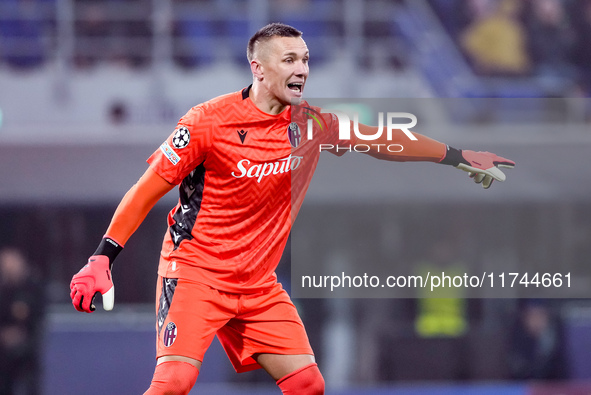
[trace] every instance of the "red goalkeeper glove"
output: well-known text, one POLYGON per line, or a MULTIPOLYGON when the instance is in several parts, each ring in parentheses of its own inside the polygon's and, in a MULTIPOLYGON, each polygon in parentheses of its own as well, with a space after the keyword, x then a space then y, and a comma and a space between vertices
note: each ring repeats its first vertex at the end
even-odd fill
POLYGON ((500 168, 514 168, 515 162, 488 152, 477 152, 469 150, 459 150, 448 146, 446 156, 439 163, 452 165, 459 169, 469 172, 470 177, 477 183, 482 184, 483 188, 488 189, 494 180, 503 181, 507 178, 500 168))
POLYGON ((102 296, 103 308, 106 310, 112 310, 114 305, 114 285, 112 281, 111 270, 112 262, 123 247, 110 238, 104 237, 94 255, 89 258, 88 262, 78 273, 74 275, 70 284, 70 294, 74 307, 79 311, 89 313, 95 310, 94 299, 99 292, 102 296))

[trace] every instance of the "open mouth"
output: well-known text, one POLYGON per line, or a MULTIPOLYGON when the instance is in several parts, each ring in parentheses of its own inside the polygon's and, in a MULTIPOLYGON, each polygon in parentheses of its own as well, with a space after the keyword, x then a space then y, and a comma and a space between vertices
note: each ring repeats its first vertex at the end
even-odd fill
POLYGON ((303 89, 303 83, 299 82, 296 82, 292 83, 288 83, 288 85, 287 85, 289 89, 295 92, 301 93, 303 89))

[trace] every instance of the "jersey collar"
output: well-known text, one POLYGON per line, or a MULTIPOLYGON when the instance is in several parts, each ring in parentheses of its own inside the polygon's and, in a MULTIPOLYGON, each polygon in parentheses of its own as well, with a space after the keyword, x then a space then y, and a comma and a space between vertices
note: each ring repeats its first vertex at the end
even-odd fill
POLYGON ((249 94, 252 87, 252 84, 242 90, 242 100, 249 98, 249 94))

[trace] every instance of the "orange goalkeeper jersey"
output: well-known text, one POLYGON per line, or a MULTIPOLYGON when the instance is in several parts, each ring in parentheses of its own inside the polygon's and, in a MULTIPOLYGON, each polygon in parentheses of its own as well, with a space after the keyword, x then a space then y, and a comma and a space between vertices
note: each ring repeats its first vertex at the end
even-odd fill
POLYGON ((171 184, 179 184, 179 202, 167 217, 169 227, 164 239, 158 273, 165 277, 190 279, 223 291, 239 293, 255 293, 271 287, 276 281, 275 269, 280 260, 293 222, 318 162, 319 152, 318 143, 338 144, 338 120, 333 116, 322 114, 322 121, 313 125, 322 131, 312 142, 307 139, 307 123, 301 112, 295 116, 289 108, 276 116, 262 112, 249 98, 249 87, 241 91, 219 97, 192 108, 179 122, 176 129, 148 160, 152 169, 171 184))

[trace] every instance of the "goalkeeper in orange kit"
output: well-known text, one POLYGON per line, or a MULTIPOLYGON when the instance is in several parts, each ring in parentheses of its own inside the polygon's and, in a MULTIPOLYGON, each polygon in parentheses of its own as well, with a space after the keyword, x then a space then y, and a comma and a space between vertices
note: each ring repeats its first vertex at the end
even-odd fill
MULTIPOLYGON (((73 305, 79 311, 92 312, 95 293, 102 293, 105 310, 113 308, 114 294, 111 270, 114 259, 157 201, 177 185, 180 199, 167 217, 168 229, 164 239, 159 263, 156 306, 157 362, 152 382, 146 394, 187 394, 196 382, 204 354, 216 334, 237 372, 264 368, 285 394, 324 394, 324 382, 313 355, 304 326, 290 298, 277 280, 275 272, 294 220, 317 164, 320 152, 317 143, 335 146, 357 142, 358 136, 346 142, 339 139, 338 121, 333 114, 321 114, 324 129, 311 141, 300 131, 301 111, 291 103, 301 101, 302 108, 313 109, 301 100, 308 74, 309 53, 300 31, 283 24, 270 24, 258 31, 249 41, 247 53, 253 77, 252 85, 239 91, 218 97, 192 108, 179 122, 176 128, 148 160, 149 168, 122 199, 98 248, 81 271, 74 276, 70 286, 73 305)), ((393 161, 427 161, 455 166, 470 173, 477 182, 488 188, 494 180, 503 181, 505 177, 498 167, 514 167, 512 161, 490 153, 458 150, 416 133, 417 140, 410 142, 402 133, 389 143, 405 142, 404 151, 395 153, 370 151, 370 155, 393 161)), ((360 133, 375 134, 376 128, 360 125, 360 133)))

